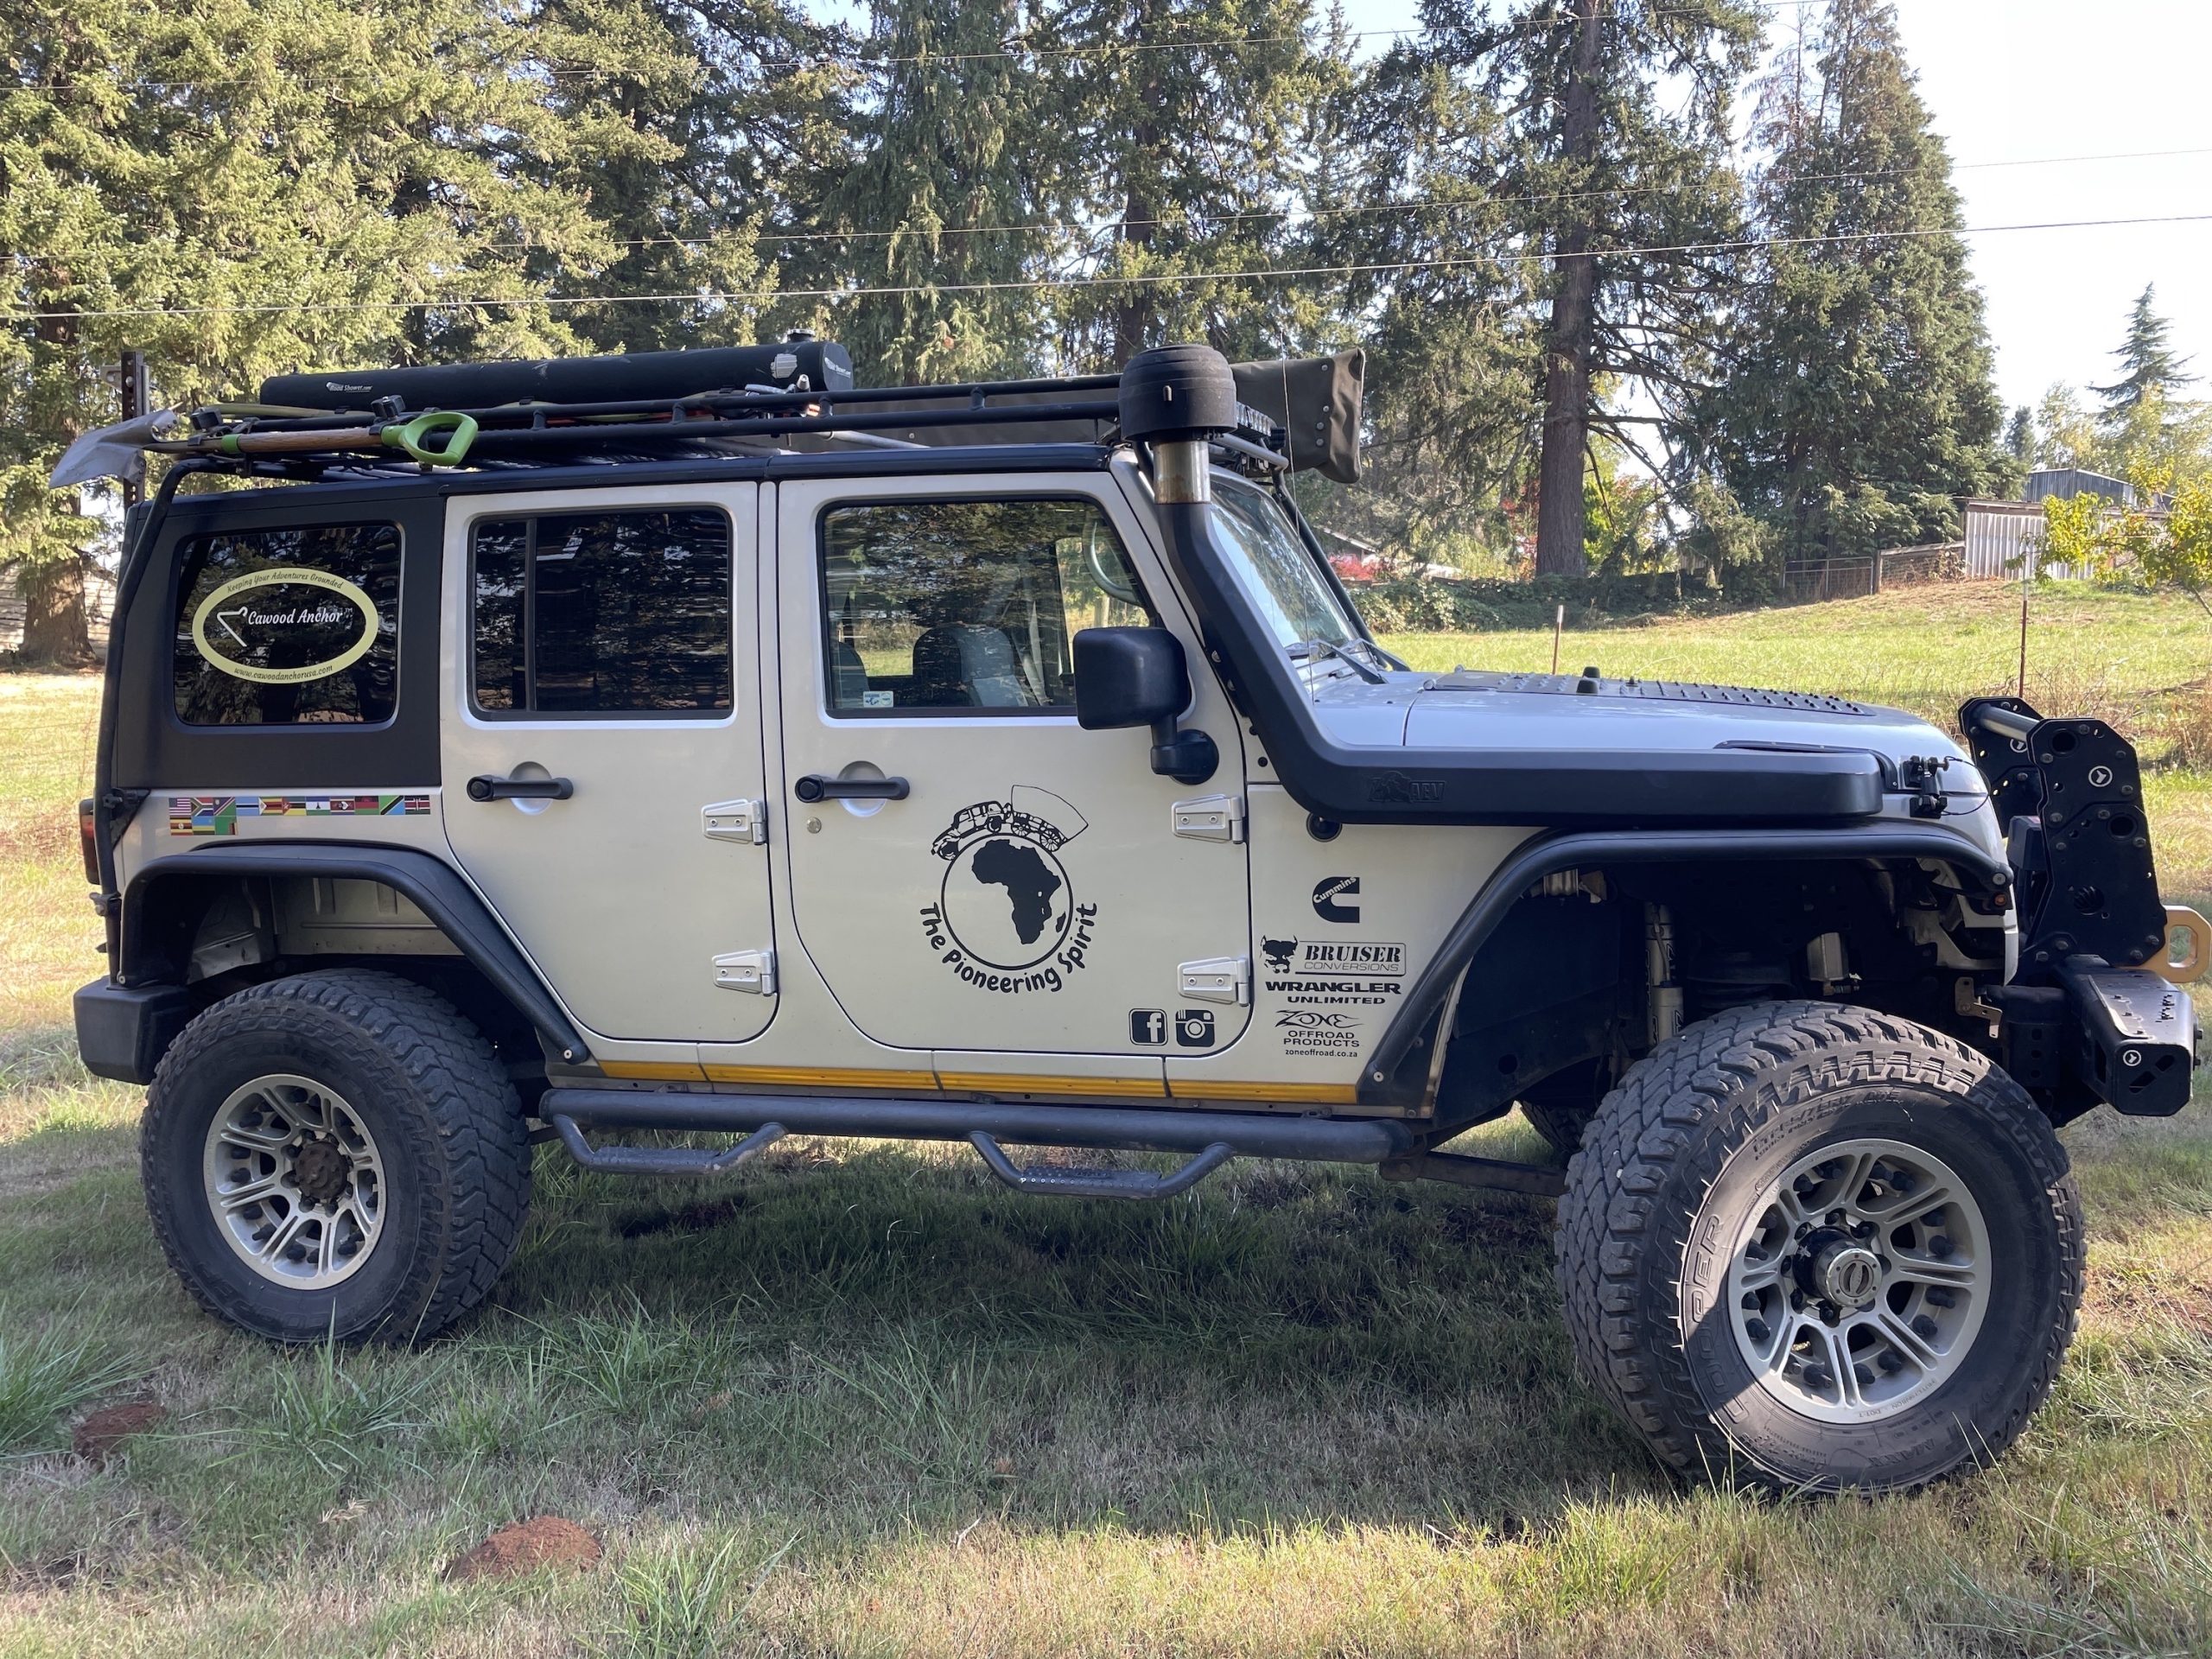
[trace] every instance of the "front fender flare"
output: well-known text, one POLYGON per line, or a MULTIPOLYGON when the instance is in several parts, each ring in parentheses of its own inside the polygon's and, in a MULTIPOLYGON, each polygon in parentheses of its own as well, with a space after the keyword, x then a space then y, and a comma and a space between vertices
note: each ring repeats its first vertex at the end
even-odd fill
POLYGON ((1536 836, 1516 849, 1485 881, 1413 984, 1379 1043, 1367 1058, 1357 1088, 1361 1104, 1401 1107, 1426 1093, 1428 1033, 1460 976, 1515 903, 1547 875, 1575 868, 1719 861, 1797 861, 1927 860, 1942 862, 1992 893, 2008 888, 2013 877, 2009 865, 1953 831, 1931 825, 1889 821, 1816 830, 1748 830, 1589 831, 1536 836))

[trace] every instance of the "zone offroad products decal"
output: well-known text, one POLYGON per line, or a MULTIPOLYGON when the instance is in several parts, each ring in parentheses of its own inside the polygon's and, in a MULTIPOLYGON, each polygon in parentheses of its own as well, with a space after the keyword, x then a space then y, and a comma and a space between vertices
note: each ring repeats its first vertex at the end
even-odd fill
POLYGON ((919 915, 926 942, 945 968, 968 985, 993 994, 1058 993, 1084 964, 1094 935, 1097 906, 1080 903, 1059 851, 1088 828, 1087 820, 1066 800, 1040 787, 1015 784, 1006 802, 983 801, 963 808, 931 848, 945 866, 938 904, 922 906, 919 915))
POLYGON ((192 619, 192 639, 206 662, 224 674, 256 683, 291 684, 326 678, 350 667, 369 651, 378 633, 376 604, 362 588, 340 575, 308 567, 278 567, 241 575, 220 584, 196 607, 192 619), (261 656, 295 642, 323 654, 305 664, 278 667, 242 659, 244 654, 261 656), (285 588, 311 590, 284 594, 285 588))
POLYGON ((1350 1058, 1359 1052, 1361 1021, 1357 1016, 1340 1011, 1306 1007, 1290 1007, 1280 1012, 1276 1022, 1284 1053, 1289 1057, 1330 1058, 1350 1058))
POLYGON ((1291 976, 1266 979, 1263 988, 1285 1004, 1329 1007, 1387 1005, 1390 998, 1402 995, 1407 967, 1405 946, 1402 944, 1262 937, 1264 968, 1268 974, 1291 976))
POLYGON ((264 818, 300 816, 308 817, 393 816, 427 816, 431 810, 431 798, 426 794, 216 797, 171 797, 169 804, 169 828, 171 835, 232 835, 238 818, 264 818))

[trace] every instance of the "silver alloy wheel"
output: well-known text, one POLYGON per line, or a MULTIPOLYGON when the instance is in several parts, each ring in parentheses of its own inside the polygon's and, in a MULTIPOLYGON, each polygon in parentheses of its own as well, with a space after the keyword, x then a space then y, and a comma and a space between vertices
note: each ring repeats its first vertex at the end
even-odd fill
POLYGON ((329 1088, 302 1076, 270 1073, 234 1090, 214 1116, 207 1134, 203 1166, 204 1191, 218 1230, 238 1255, 260 1276, 289 1290, 326 1289, 347 1279, 369 1259, 382 1230, 385 1189, 385 1166, 373 1137, 351 1105, 329 1088))
POLYGON ((1823 1147, 1794 1163, 1766 1192, 1750 1219, 1732 1259, 1726 1303, 1739 1349, 1759 1386, 1794 1412, 1827 1422, 1866 1422, 1889 1417, 1921 1402, 1959 1370, 1983 1320, 1990 1291, 1989 1234, 1970 1188, 1948 1166, 1920 1149, 1885 1139, 1863 1139, 1823 1147))

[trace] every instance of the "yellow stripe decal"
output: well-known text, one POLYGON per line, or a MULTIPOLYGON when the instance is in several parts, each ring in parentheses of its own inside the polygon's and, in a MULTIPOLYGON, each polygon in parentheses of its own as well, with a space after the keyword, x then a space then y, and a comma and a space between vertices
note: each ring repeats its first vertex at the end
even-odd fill
POLYGON ((1172 1082, 1171 1091, 1176 1098, 1260 1101, 1286 1103, 1352 1104, 1357 1100, 1355 1084, 1236 1082, 1179 1078, 1172 1082))
POLYGON ((942 1084, 948 1091, 1076 1096, 1166 1097, 1166 1087, 1160 1078, 1116 1078, 1001 1073, 941 1073, 942 1084))
POLYGON ((938 1085, 934 1073, 928 1071, 848 1068, 815 1068, 709 1064, 704 1066, 705 1077, 714 1082, 808 1087, 921 1090, 934 1091, 938 1085))
POLYGON ((660 1081, 704 1081, 706 1074, 700 1065, 695 1063, 602 1060, 600 1065, 602 1073, 611 1078, 660 1081))

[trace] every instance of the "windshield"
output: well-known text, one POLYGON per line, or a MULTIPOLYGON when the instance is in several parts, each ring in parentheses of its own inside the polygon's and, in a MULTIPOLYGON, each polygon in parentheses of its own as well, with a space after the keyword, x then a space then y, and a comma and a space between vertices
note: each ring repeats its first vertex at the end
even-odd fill
POLYGON ((1363 638, 1296 529, 1276 502, 1257 489, 1217 479, 1215 498, 1216 520, 1236 578, 1282 647, 1318 641, 1331 646, 1345 646, 1363 638))

